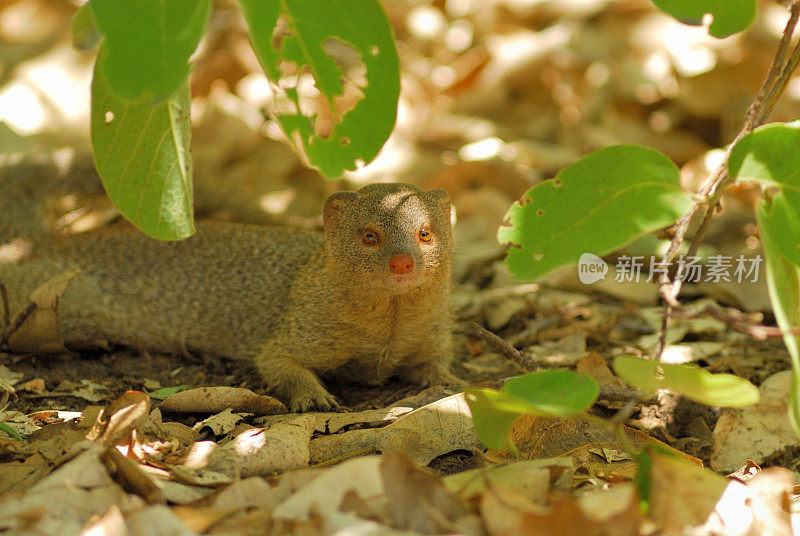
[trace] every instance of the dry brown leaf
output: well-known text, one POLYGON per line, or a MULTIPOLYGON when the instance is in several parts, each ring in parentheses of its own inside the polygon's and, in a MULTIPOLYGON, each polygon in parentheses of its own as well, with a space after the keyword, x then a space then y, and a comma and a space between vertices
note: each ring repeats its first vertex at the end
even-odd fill
POLYGON ((223 386, 215 386, 187 390, 174 394, 163 401, 159 406, 162 410, 189 413, 217 413, 229 408, 235 411, 252 413, 256 415, 268 415, 288 412, 286 408, 279 400, 269 396, 256 394, 248 389, 223 386))
POLYGON ((34 378, 24 383, 19 386, 19 390, 34 393, 43 393, 46 388, 44 379, 40 378, 34 378))
POLYGON ((125 536, 127 532, 125 520, 121 511, 118 506, 112 505, 107 512, 95 521, 89 523, 81 532, 81 536, 125 536))
POLYGON ((387 500, 386 504, 393 526, 422 534, 455 533, 471 535, 481 534, 480 523, 477 517, 467 511, 463 504, 447 491, 446 487, 439 478, 419 468, 404 456, 397 454, 384 456, 380 468, 387 500))
POLYGON ((553 498, 546 513, 531 511, 523 512, 518 525, 503 534, 510 536, 524 535, 551 536, 639 536, 640 518, 638 497, 633 486, 617 486, 611 491, 601 491, 592 499, 553 498))
POLYGON ((126 516, 128 531, 128 536, 196 536, 197 533, 189 529, 173 511, 165 506, 161 505, 153 505, 136 511, 126 516))
MULTIPOLYGON (((523 516, 529 513, 545 514, 548 510, 544 505, 531 499, 525 495, 500 486, 488 489, 479 498, 479 509, 482 519, 490 534, 508 534, 522 523, 523 516)), ((542 496, 539 501, 543 502, 547 498, 542 496)))
POLYGON ((755 405, 738 409, 725 408, 714 429, 712 451, 710 466, 715 470, 723 472, 732 472, 741 466, 749 459, 760 464, 766 457, 788 446, 799 445, 800 441, 790 425, 786 403, 791 385, 792 371, 783 371, 768 377, 759 387, 760 401, 755 405))
POLYGON ((170 504, 185 505, 196 502, 213 493, 213 489, 205 487, 193 486, 167 480, 164 480, 159 482, 163 499, 170 504))
MULTIPOLYGON (((0 464, 0 495, 10 492, 21 492, 29 488, 43 477, 49 469, 50 463, 40 453, 35 453, 22 461, 16 461, 0 464)), ((4 447, 4 442, 0 444, 0 450, 4 447)))
POLYGON ((650 516, 659 529, 667 533, 681 533, 686 528, 703 524, 714 511, 718 502, 728 486, 746 487, 737 481, 731 481, 709 470, 700 468, 676 457, 662 454, 651 449, 649 453, 652 463, 650 475, 651 480, 650 491, 650 516))
POLYGON ((15 531, 26 525, 27 531, 46 536, 62 536, 66 534, 77 534, 94 517, 104 516, 114 504, 124 513, 143 506, 143 501, 137 496, 126 494, 109 476, 99 457, 104 448, 96 443, 84 442, 85 450, 31 487, 26 494, 5 497, 0 503, 0 530, 15 531))
MULTIPOLYGON (((383 424, 387 424, 412 411, 412 408, 394 404, 390 407, 349 413, 327 412, 316 412, 307 414, 315 416, 315 431, 320 433, 333 434, 348 426, 357 425, 365 425, 370 428, 378 427, 383 424)), ((289 421, 297 416, 293 414, 282 414, 280 415, 271 415, 253 419, 255 423, 265 427, 281 422, 289 421)))
POLYGON ((163 495, 160 484, 151 476, 141 469, 140 465, 131 459, 122 455, 115 447, 110 447, 101 455, 101 459, 109 470, 116 478, 123 487, 141 497, 149 504, 159 503, 163 501, 163 495))
POLYGON ((222 509, 236 508, 240 509, 253 508, 258 508, 267 510, 271 510, 277 502, 275 493, 268 483, 261 478, 255 477, 251 477, 235 482, 218 493, 214 498, 212 503, 215 508, 222 509))
POLYGON ((171 508, 171 512, 193 533, 202 534, 220 522, 229 517, 238 510, 238 508, 222 509, 211 507, 187 506, 177 506, 171 508))
POLYGON ((276 519, 293 520, 309 520, 313 511, 323 517, 338 510, 346 494, 353 491, 366 501, 381 495, 385 492, 381 470, 382 457, 376 456, 365 456, 346 461, 334 467, 322 471, 291 494, 273 509, 273 515, 276 519))
POLYGON ((576 372, 590 376, 596 380, 601 387, 625 387, 627 384, 613 373, 603 357, 598 352, 590 352, 580 359, 576 366, 576 372))
POLYGON ((227 408, 221 412, 211 416, 195 424, 194 429, 199 433, 204 428, 209 428, 215 436, 225 435, 233 431, 238 423, 243 419, 242 415, 237 414, 233 414, 231 409, 227 408))
POLYGON ((309 460, 309 441, 314 428, 314 417, 309 415, 298 415, 293 421, 276 424, 267 429, 253 429, 243 432, 222 447, 210 442, 200 442, 195 444, 186 461, 186 466, 195 469, 204 469, 225 474, 234 477, 259 476, 308 466, 309 460))
MULTIPOLYGON (((30 314, 9 336, 7 342, 10 349, 18 353, 54 353, 67 351, 58 328, 59 299, 71 281, 79 274, 81 270, 71 270, 62 273, 52 278, 34 290, 30 296, 30 303, 36 306, 30 314)), ((15 314, 20 315, 21 311, 15 314)))
MULTIPOLYGON (((576 467, 586 468, 588 477, 600 476, 606 478, 616 475, 626 478, 633 478, 637 464, 633 461, 619 461, 607 462, 605 458, 592 453, 592 449, 611 449, 620 451, 624 450, 613 433, 600 425, 578 418, 562 419, 554 417, 541 417, 523 414, 514 424, 511 433, 521 457, 528 459, 561 456, 571 457, 576 467)), ((625 435, 634 448, 640 448, 649 442, 653 442, 694 464, 701 465, 701 461, 675 449, 633 428, 624 427, 625 435)), ((508 457, 508 451, 490 451, 489 456, 508 457)))
POLYGON ((93 427, 85 437, 91 441, 98 441, 108 445, 115 445, 126 438, 130 438, 132 433, 146 423, 150 412, 150 397, 146 394, 139 391, 129 390, 112 402, 98 417, 93 427))
POLYGON ((364 452, 403 453, 419 465, 424 466, 436 457, 457 450, 473 450, 482 448, 474 428, 470 412, 462 393, 445 398, 406 414, 384 428, 365 430, 356 430, 340 434, 315 438, 311 443, 311 462, 316 463, 364 452))
POLYGON ((543 500, 551 489, 567 490, 571 487, 573 474, 575 469, 571 460, 567 458, 546 458, 548 459, 526 460, 465 471, 444 477, 443 482, 449 491, 465 501, 482 495, 490 489, 504 488, 515 492, 535 502, 543 500))

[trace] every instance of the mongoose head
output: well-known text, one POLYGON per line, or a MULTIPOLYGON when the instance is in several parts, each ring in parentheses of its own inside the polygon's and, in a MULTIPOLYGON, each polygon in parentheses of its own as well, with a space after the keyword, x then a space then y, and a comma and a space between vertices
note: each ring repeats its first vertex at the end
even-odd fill
POLYGON ((452 246, 452 205, 446 192, 441 189, 425 192, 412 185, 398 183, 371 184, 355 192, 341 192, 330 195, 324 206, 324 221, 328 262, 332 264, 356 284, 364 288, 387 291, 391 294, 400 294, 432 284, 449 284, 452 246))

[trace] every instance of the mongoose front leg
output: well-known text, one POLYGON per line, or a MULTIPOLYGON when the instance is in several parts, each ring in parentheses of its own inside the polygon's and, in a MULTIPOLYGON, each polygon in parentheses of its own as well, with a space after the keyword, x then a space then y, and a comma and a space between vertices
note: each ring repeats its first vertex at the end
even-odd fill
POLYGON ((448 330, 443 330, 435 339, 436 343, 420 350, 419 361, 412 362, 401 368, 400 374, 412 383, 423 386, 442 385, 463 385, 465 382, 450 372, 448 365, 452 359, 452 338, 448 330))
POLYGON ((403 376, 410 382, 424 387, 436 385, 464 385, 465 381, 454 375, 442 361, 432 361, 408 366, 402 369, 403 376))
POLYGON ((337 408, 339 405, 335 397, 324 388, 315 374, 292 358, 263 355, 256 359, 256 365, 263 378, 277 395, 288 402, 290 412, 304 412, 314 409, 325 411, 337 408))

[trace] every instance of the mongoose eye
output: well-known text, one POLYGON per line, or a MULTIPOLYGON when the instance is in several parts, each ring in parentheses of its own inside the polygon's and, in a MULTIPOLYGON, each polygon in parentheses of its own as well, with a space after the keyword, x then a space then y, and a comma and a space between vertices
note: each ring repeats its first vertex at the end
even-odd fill
POLYGON ((422 227, 419 232, 419 241, 427 243, 431 241, 433 237, 433 235, 428 227, 422 227))
POLYGON ((378 243, 380 239, 378 233, 372 230, 368 229, 363 232, 362 239, 363 243, 369 245, 374 245, 378 243))

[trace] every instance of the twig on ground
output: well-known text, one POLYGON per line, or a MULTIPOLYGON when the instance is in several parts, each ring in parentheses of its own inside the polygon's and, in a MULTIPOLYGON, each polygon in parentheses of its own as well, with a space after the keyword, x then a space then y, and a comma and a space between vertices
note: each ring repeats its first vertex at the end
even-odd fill
POLYGON ((512 346, 500 337, 476 323, 473 323, 470 328, 469 335, 484 341, 493 347, 506 357, 519 365, 526 373, 531 372, 537 369, 537 365, 530 359, 525 356, 518 350, 512 346))
POLYGON ((3 313, 3 323, 2 328, 5 329, 10 323, 10 308, 8 296, 7 289, 1 278, 0 280, 0 299, 2 299, 3 313))
POLYGON ((38 307, 34 302, 29 302, 14 318, 2 331, 0 335, 0 348, 7 348, 8 340, 9 338, 38 307))

